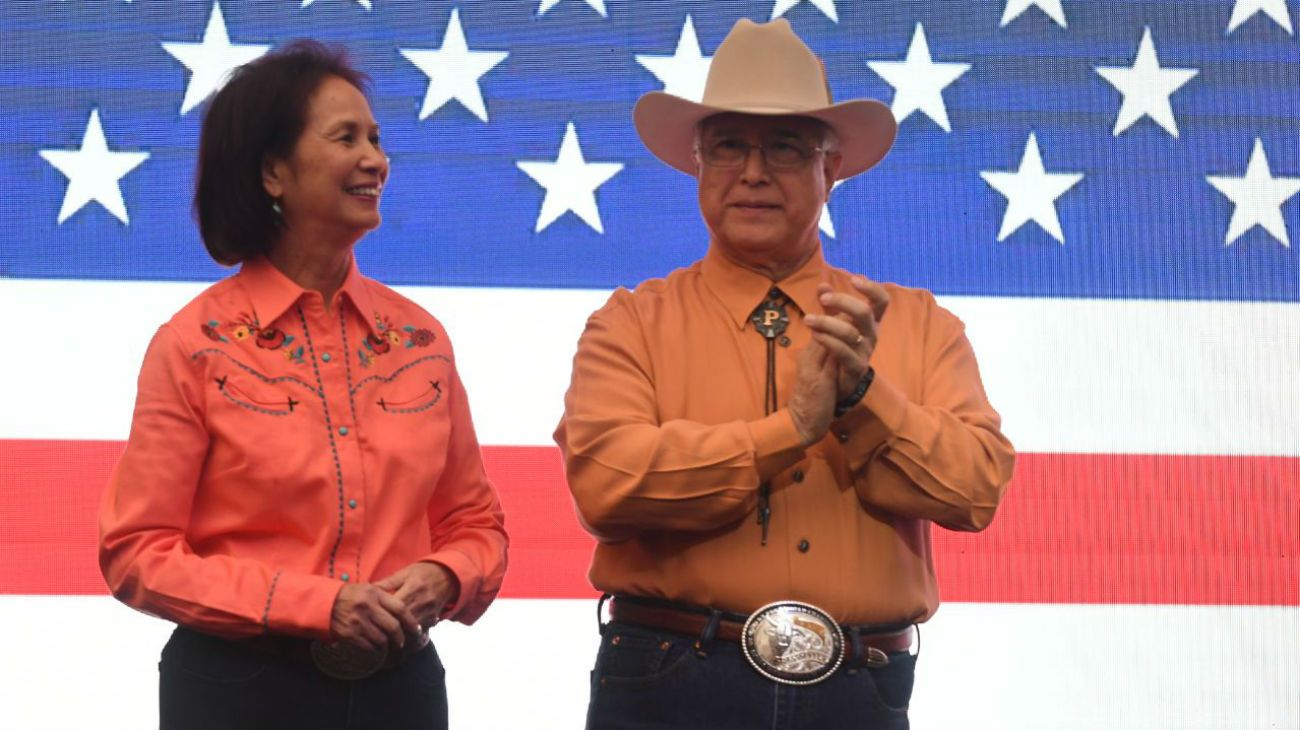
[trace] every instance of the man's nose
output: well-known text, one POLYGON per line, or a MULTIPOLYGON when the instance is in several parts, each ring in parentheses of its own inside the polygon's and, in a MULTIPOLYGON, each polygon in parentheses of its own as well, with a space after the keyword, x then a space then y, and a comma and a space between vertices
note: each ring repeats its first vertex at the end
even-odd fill
POLYGON ((750 145, 747 150, 746 156, 741 168, 743 180, 747 182, 755 182, 766 179, 768 173, 766 159, 761 145, 750 145))

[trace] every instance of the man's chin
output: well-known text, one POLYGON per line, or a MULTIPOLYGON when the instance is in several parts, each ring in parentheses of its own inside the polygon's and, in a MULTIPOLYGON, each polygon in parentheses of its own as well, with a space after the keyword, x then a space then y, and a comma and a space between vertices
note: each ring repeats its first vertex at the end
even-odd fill
POLYGON ((732 232, 736 235, 731 235, 720 242, 726 249, 748 258, 762 258, 787 249, 791 244, 780 237, 770 232, 753 233, 749 232, 732 232))

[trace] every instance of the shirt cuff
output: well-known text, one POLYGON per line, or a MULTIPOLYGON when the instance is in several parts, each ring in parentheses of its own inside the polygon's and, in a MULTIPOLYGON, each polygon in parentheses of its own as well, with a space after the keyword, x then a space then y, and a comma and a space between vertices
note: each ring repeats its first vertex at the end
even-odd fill
POLYGON ((756 466, 760 481, 766 481, 798 462, 804 455, 804 448, 801 437, 788 410, 783 408, 760 420, 746 423, 753 442, 756 466))
POLYGON ((474 609, 474 598, 479 592, 482 580, 482 571, 468 556, 458 550, 444 550, 421 558, 421 562, 437 563, 445 568, 452 574, 458 585, 457 596, 445 606, 439 620, 450 619, 458 620, 469 625, 480 616, 484 609, 474 609))
POLYGON ((274 578, 268 594, 266 609, 262 620, 267 632, 330 640, 333 607, 338 594, 345 584, 341 581, 320 576, 296 573, 281 572, 274 578))
POLYGON ((901 432, 910 403, 904 394, 878 374, 862 401, 831 426, 838 439, 843 444, 851 472, 858 472, 890 438, 901 432))

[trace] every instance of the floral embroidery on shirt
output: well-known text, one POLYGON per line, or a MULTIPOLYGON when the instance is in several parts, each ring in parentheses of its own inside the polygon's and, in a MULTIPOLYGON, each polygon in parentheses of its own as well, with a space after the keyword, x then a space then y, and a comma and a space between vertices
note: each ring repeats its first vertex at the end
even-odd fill
POLYGON ((437 339, 437 335, 430 329, 406 325, 400 328, 394 327, 387 316, 375 312, 374 319, 378 333, 367 334, 362 343, 364 347, 358 348, 359 360, 362 367, 368 367, 377 358, 390 352, 393 347, 398 346, 406 348, 425 347, 431 344, 437 339))
POLYGON ((242 312, 236 320, 223 324, 216 320, 212 320, 200 325, 202 333, 212 341, 227 343, 232 341, 243 342, 251 339, 259 349, 274 350, 282 350, 287 360, 298 364, 304 363, 304 346, 291 347, 296 338, 274 327, 261 327, 257 318, 242 312))

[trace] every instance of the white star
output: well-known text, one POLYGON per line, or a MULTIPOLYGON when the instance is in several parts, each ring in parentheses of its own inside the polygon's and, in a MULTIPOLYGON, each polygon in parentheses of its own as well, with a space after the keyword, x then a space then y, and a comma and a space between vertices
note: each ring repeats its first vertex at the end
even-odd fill
POLYGON ((942 90, 971 68, 970 63, 937 63, 933 62, 922 24, 917 22, 905 61, 869 61, 867 65, 895 89, 895 95, 891 107, 893 114, 900 124, 915 111, 921 110, 946 132, 952 132, 942 94, 942 90))
POLYGON ((1063 234, 1055 207, 1055 200, 1084 178, 1082 173, 1047 173, 1044 168, 1035 133, 1030 132, 1019 169, 1015 172, 999 171, 982 171, 980 176, 992 187, 1008 199, 1008 204, 997 240, 1003 241, 1028 221, 1033 220, 1060 243, 1064 244, 1063 234))
MULTIPOLYGON (((607 17, 607 13, 604 0, 583 0, 587 5, 594 9, 603 17, 607 17)), ((562 0, 541 0, 538 10, 538 16, 543 15, 558 4, 562 0)))
MULTIPOLYGON (((368 11, 372 9, 372 5, 371 0, 356 0, 362 7, 368 11)), ((317 0, 302 0, 300 8, 305 8, 313 4, 317 0)))
POLYGON ((180 113, 183 116, 220 88, 234 69, 263 55, 270 49, 271 45, 249 44, 231 44, 219 3, 215 3, 201 42, 165 42, 161 44, 164 50, 181 62, 192 74, 182 102, 180 113))
POLYGON ((1008 0, 999 27, 1004 27, 1022 14, 1031 6, 1036 6, 1063 28, 1067 27, 1067 23, 1062 5, 1062 0, 1008 0))
POLYGON ((687 14, 675 52, 674 56, 648 55, 636 55, 636 60, 655 75, 664 85, 664 92, 699 103, 702 99, 711 57, 703 57, 691 16, 687 14))
MULTIPOLYGON (((806 0, 810 2, 832 21, 838 23, 837 13, 834 0, 806 0)), ((770 20, 781 16, 789 10, 804 0, 775 0, 770 20)))
POLYGON ((425 119, 452 99, 458 101, 483 122, 489 121, 479 85, 479 78, 504 60, 509 54, 503 51, 469 51, 458 15, 458 9, 453 9, 441 48, 437 50, 411 49, 399 49, 400 53, 429 77, 429 84, 418 119, 425 119))
POLYGON ((1236 0, 1227 30, 1228 35, 1256 14, 1262 12, 1273 20, 1289 34, 1294 34, 1293 27, 1288 13, 1287 0, 1236 0))
MULTIPOLYGON (((829 200, 823 205, 819 222, 819 229, 830 237, 835 238, 836 233, 829 209, 829 200)), ((842 184, 845 180, 836 180, 832 186, 832 192, 842 184)))
POLYGON ((1123 94, 1123 100, 1112 135, 1119 136, 1144 116, 1149 116, 1176 139, 1179 133, 1170 102, 1170 96, 1199 73, 1197 69, 1160 68, 1158 59, 1149 26, 1144 32, 1132 67, 1097 67, 1096 72, 1123 94))
POLYGON ((1261 140, 1257 138, 1244 176, 1239 178, 1220 176, 1207 176, 1207 181, 1232 201, 1235 207, 1225 239, 1225 246, 1230 245, 1256 225, 1261 226, 1284 246, 1289 247, 1289 236, 1280 208, 1286 201, 1300 193, 1300 177, 1273 177, 1261 140))
POLYGON ((150 156, 147 152, 112 152, 108 148, 97 107, 91 113, 79 150, 40 150, 39 155, 63 174, 69 181, 57 222, 61 224, 92 200, 97 201, 122 222, 130 224, 118 181, 150 156))
POLYGON ((546 194, 536 222, 535 232, 541 232, 565 212, 572 211, 599 233, 604 233, 595 196, 595 190, 624 167, 622 163, 589 163, 584 160, 575 125, 569 122, 557 158, 554 162, 530 161, 518 161, 517 166, 545 189, 546 194))

